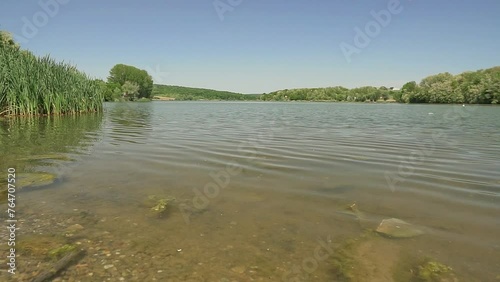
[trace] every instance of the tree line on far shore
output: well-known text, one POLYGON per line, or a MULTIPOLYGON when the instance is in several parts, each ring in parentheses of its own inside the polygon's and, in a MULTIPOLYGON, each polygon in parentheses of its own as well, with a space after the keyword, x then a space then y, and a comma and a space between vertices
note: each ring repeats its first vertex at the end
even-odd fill
POLYGON ((442 73, 426 77, 418 84, 414 81, 408 82, 403 86, 399 95, 395 96, 395 100, 399 102, 410 103, 454 103, 477 104, 496 104, 500 103, 500 66, 487 69, 461 73, 457 75, 453 75, 449 73, 442 73))
POLYGON ((8 32, 0 31, 0 115, 43 115, 77 113, 102 110, 102 101, 122 101, 151 100, 154 95, 171 97, 177 100, 251 100, 274 101, 311 101, 366 102, 385 101, 405 103, 455 103, 478 104, 500 104, 500 66, 453 75, 447 72, 429 76, 419 82, 413 81, 407 82, 400 90, 383 86, 379 87, 367 86, 349 89, 341 86, 318 88, 287 89, 261 94, 246 94, 206 89, 167 85, 154 85, 152 77, 145 71, 129 65, 117 64, 110 71, 107 81, 92 78, 68 64, 55 61, 48 56, 40 57, 33 55, 30 51, 21 49, 8 32))
POLYGON ((404 103, 455 103, 478 104, 496 104, 500 103, 500 66, 487 69, 470 72, 465 72, 457 75, 453 75, 447 72, 429 76, 425 78, 419 83, 412 81, 405 84, 399 91, 392 88, 367 86, 349 89, 341 86, 322 88, 312 88, 290 89, 281 90, 261 95, 260 99, 266 101, 327 101, 350 102, 390 101, 404 103))

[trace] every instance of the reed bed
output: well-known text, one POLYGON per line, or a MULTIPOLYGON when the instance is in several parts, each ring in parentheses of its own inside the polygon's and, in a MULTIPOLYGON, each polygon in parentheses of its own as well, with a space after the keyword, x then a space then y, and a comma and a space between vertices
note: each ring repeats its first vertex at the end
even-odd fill
POLYGON ((93 80, 82 72, 78 71, 75 67, 63 62, 57 62, 48 56, 38 57, 27 51, 4 47, 0 46, 0 116, 5 115, 50 115, 73 114, 102 111, 103 97, 102 89, 97 81, 93 80))

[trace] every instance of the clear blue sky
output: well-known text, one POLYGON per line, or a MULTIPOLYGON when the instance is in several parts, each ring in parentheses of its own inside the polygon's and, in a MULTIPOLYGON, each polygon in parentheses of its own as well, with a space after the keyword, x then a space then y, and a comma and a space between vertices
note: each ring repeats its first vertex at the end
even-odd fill
POLYGON ((149 71, 158 83, 219 89, 247 93, 259 93, 288 88, 336 86, 356 87, 366 85, 399 87, 409 80, 419 80, 428 75, 447 71, 455 74, 465 71, 500 65, 500 0, 470 1, 401 0, 399 14, 392 14, 389 24, 381 27, 368 44, 347 61, 340 47, 342 41, 354 47, 355 27, 363 29, 373 18, 371 11, 387 10, 391 0, 318 0, 314 1, 284 0, 217 0, 221 3, 236 3, 232 10, 224 13, 222 21, 214 7, 214 1, 190 0, 159 0, 143 1, 121 0, 50 0, 34 1, 0 0, 0 28, 15 33, 22 46, 40 55, 49 54, 54 58, 72 63, 93 77, 106 78, 111 67, 118 63, 130 64, 149 71), (48 15, 39 3, 59 3, 57 11, 48 15), (36 29, 35 33, 26 26, 32 24, 36 29))

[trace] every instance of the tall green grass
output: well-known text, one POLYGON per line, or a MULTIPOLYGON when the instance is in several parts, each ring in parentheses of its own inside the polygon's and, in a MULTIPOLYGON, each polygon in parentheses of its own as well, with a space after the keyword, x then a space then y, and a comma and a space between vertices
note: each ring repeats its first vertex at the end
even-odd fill
POLYGON ((63 62, 57 62, 48 56, 42 57, 37 57, 28 51, 0 46, 0 115, 55 115, 102 111, 103 96, 102 89, 97 82, 70 65, 63 62))

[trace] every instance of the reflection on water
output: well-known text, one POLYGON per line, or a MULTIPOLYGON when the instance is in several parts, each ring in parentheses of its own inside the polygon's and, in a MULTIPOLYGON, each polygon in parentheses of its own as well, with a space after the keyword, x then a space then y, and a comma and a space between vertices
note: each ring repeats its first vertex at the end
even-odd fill
POLYGON ((148 134, 151 130, 151 117, 153 109, 152 107, 152 103, 144 103, 134 104, 123 102, 125 103, 119 103, 114 107, 110 109, 109 118, 111 132, 111 136, 116 140, 115 145, 119 145, 123 142, 127 142, 137 144, 144 144, 144 141, 148 139, 149 135, 148 134))
POLYGON ((409 281, 418 269, 416 262, 427 257, 452 267, 460 281, 493 281, 500 273, 500 219, 500 124, 493 122, 500 119, 500 107, 465 107, 422 105, 375 105, 316 103, 153 102, 149 103, 116 103, 106 105, 103 127, 99 118, 80 123, 67 116, 56 125, 36 124, 29 134, 15 125, 16 135, 10 135, 4 125, 2 135, 2 162, 33 154, 70 153, 84 145, 94 144, 86 157, 76 158, 60 183, 24 192, 18 206, 24 220, 20 235, 20 271, 30 279, 50 263, 31 241, 33 236, 53 236, 51 240, 76 245, 86 250, 86 257, 59 275, 64 279, 74 278, 84 281, 244 281, 334 281, 339 279, 338 263, 349 265, 338 258, 347 239, 355 239, 351 252, 359 281, 409 281), (420 236, 396 240, 373 233, 381 221, 390 218, 402 219, 425 234, 420 236), (158 218, 151 208, 158 204, 150 199, 176 199, 166 205, 166 212, 158 218), (3 144, 10 144, 11 150, 5 150, 3 144), (75 128, 66 128, 72 122, 75 128))
POLYGON ((102 114, 90 114, 86 115, 72 116, 63 117, 59 116, 41 117, 19 117, 8 119, 0 119, 0 156, 1 182, 6 181, 6 176, 7 168, 12 167, 16 169, 18 173, 24 173, 36 171, 56 174, 56 177, 60 177, 65 168, 79 154, 86 153, 90 146, 98 141, 103 118, 102 114))
POLYGON ((103 116, 97 113, 92 114, 73 116, 28 117, 20 117, 8 119, 0 119, 0 153, 2 157, 27 156, 43 153, 67 153, 82 149, 95 141, 96 137, 95 133, 100 130, 103 116))

